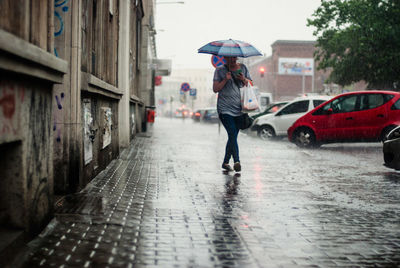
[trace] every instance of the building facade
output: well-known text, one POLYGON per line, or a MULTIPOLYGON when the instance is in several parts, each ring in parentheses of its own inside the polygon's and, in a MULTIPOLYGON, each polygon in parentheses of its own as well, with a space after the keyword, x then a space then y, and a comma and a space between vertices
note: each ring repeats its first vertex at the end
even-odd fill
POLYGON ((337 85, 326 82, 329 76, 329 71, 318 70, 318 62, 314 62, 314 56, 316 41, 281 40, 277 40, 271 45, 272 49, 272 55, 265 57, 259 57, 247 61, 254 83, 260 90, 260 92, 267 92, 272 94, 274 101, 279 101, 290 100, 298 96, 309 93, 326 94, 332 95, 341 93, 345 90, 361 90, 365 89, 365 83, 358 83, 344 89, 337 85), (264 74, 259 70, 264 69, 264 74))
POLYGON ((89 0, 85 1, 45 0, 38 1, 14 0, 0 1, 0 190, 0 227, 7 230, 14 230, 23 234, 34 234, 41 230, 51 217, 56 196, 73 193, 81 189, 119 155, 120 151, 129 145, 136 134, 145 130, 147 107, 154 106, 154 76, 157 72, 154 30, 153 0, 89 0))

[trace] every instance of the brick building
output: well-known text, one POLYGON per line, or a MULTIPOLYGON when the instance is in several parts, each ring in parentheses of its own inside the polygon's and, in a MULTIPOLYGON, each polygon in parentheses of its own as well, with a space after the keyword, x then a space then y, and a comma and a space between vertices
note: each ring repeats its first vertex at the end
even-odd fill
MULTIPOLYGON (((313 60, 314 56, 316 41, 277 40, 271 45, 272 49, 272 55, 268 57, 260 57, 247 60, 246 62, 251 74, 255 85, 259 87, 260 92, 267 92, 272 93, 274 101, 290 100, 294 97, 307 93, 332 94, 340 94, 344 89, 334 84, 327 84, 326 80, 329 76, 329 72, 321 70, 317 70, 318 63, 313 60), (262 66, 265 70, 263 75, 259 72, 262 66)), ((365 83, 359 83, 346 88, 346 90, 361 90, 365 89, 365 83)))

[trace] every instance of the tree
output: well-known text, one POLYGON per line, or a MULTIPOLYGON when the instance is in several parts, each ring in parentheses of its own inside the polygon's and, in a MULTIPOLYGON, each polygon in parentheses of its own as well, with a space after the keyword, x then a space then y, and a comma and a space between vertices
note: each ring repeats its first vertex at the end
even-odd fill
POLYGON ((332 69, 329 80, 342 86, 363 80, 367 82, 369 88, 382 89, 396 89, 400 88, 400 0, 321 0, 321 5, 313 14, 307 25, 317 28, 313 33, 317 38, 317 49, 315 53, 315 58, 319 63, 318 69, 332 69))

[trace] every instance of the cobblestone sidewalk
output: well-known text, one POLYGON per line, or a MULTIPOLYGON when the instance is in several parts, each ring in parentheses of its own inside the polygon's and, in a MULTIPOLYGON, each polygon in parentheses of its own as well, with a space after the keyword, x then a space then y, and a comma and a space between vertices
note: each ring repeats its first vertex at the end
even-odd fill
MULTIPOLYGON (((271 143, 266 147, 260 146, 260 141, 244 135, 239 136, 243 169, 241 173, 224 173, 219 169, 227 136, 222 128, 220 136, 215 125, 201 125, 192 122, 158 118, 151 133, 136 137, 133 143, 80 193, 65 198, 58 203, 55 218, 41 235, 31 243, 29 257, 24 263, 24 267, 372 267, 400 267, 400 226, 399 183, 380 180, 383 169, 371 168, 368 161, 357 170, 345 159, 338 160, 341 170, 328 174, 319 165, 329 162, 331 152, 321 151, 317 160, 287 143, 271 143), (372 185, 383 183, 377 188, 370 188, 368 193, 358 196, 356 188, 364 187, 367 180, 372 185), (370 201, 384 186, 386 197, 373 207, 370 201), (308 166, 299 172, 300 158, 305 159, 300 166, 308 166), (345 195, 343 187, 354 191, 345 195), (332 189, 336 189, 336 194, 332 194, 332 189)), ((329 168, 336 169, 333 163, 329 168)))

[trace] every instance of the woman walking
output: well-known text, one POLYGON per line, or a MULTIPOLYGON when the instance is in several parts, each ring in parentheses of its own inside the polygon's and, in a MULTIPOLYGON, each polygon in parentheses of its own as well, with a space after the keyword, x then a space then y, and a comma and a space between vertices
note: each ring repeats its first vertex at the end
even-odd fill
POLYGON ((217 109, 220 119, 228 135, 228 140, 226 146, 224 159, 222 164, 222 168, 227 171, 231 171, 234 169, 236 172, 241 171, 241 166, 239 156, 239 149, 237 141, 237 137, 239 132, 238 123, 240 117, 242 113, 240 88, 248 84, 251 79, 248 69, 244 64, 237 63, 237 57, 229 57, 225 56, 226 64, 217 68, 216 69, 214 74, 213 91, 218 94, 217 109), (234 163, 233 168, 228 164, 232 156, 234 163))

